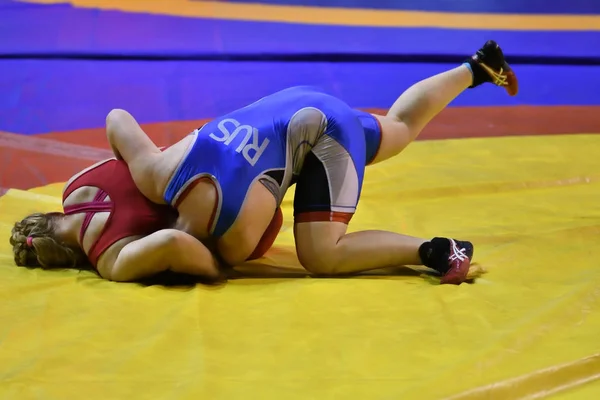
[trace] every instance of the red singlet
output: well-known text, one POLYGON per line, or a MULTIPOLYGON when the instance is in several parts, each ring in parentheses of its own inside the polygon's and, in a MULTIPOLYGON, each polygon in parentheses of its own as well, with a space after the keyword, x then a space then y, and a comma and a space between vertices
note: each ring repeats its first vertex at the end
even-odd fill
POLYGON ((99 258, 112 244, 126 237, 142 235, 146 236, 158 230, 167 228, 175 221, 177 214, 175 210, 168 206, 155 204, 142 195, 136 186, 130 174, 127 164, 123 161, 111 159, 90 169, 84 171, 71 182, 63 194, 63 204, 70 194, 77 189, 86 186, 95 187, 99 189, 93 201, 64 207, 65 215, 80 213, 85 213, 85 218, 80 231, 80 242, 83 246, 83 237, 94 214, 100 212, 109 212, 110 214, 100 235, 90 248, 87 256, 95 268, 99 258), (109 196, 111 201, 103 201, 109 196))

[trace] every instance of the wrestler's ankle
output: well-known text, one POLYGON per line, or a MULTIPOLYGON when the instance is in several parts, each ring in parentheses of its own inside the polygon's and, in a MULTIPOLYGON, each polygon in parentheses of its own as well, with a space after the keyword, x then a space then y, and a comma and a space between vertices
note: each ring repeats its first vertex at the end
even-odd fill
POLYGON ((469 59, 463 63, 470 71, 472 75, 472 83, 468 88, 473 88, 491 80, 488 74, 484 70, 477 62, 472 59, 469 59))
POLYGON ((435 270, 441 273, 445 273, 449 268, 448 257, 450 250, 450 240, 446 238, 436 237, 422 244, 419 248, 419 254, 422 264, 427 267, 435 270))

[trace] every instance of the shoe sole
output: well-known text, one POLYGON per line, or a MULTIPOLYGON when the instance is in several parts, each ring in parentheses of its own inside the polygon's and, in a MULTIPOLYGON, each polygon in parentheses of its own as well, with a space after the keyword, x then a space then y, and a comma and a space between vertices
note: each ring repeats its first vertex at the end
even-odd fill
POLYGON ((518 80, 516 75, 508 63, 505 62, 500 73, 496 71, 481 61, 477 61, 492 79, 495 85, 504 87, 507 92, 510 96, 514 96, 518 94, 519 87, 518 84, 518 80))
POLYGON ((467 242, 470 248, 469 250, 465 245, 459 246, 456 240, 450 239, 451 244, 450 247, 451 253, 449 256, 450 268, 441 279, 441 284, 453 284, 458 285, 465 281, 469 271, 471 259, 474 249, 471 242, 467 242), (457 261, 458 265, 454 266, 454 265, 457 261), (461 259, 463 255, 465 259, 461 259), (464 254, 466 253, 472 253, 470 254, 464 254))
POLYGON ((440 283, 443 284, 450 284, 459 285, 464 282, 467 278, 468 272, 470 268, 470 259, 468 258, 459 264, 458 268, 454 268, 441 278, 440 283))

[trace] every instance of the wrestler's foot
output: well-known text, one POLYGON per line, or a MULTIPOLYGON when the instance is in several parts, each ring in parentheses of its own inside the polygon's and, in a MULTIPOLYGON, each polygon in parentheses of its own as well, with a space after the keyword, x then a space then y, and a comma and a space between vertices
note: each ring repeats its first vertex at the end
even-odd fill
POLYGON ((518 81, 514 72, 505 60, 503 52, 497 43, 493 40, 489 40, 466 62, 470 65, 473 73, 473 83, 471 88, 478 86, 485 82, 490 82, 498 86, 503 86, 510 96, 515 96, 518 92, 518 81))
POLYGON ((424 265, 428 267, 436 270, 442 274, 441 284, 460 284, 466 280, 470 265, 474 252, 474 248, 472 243, 467 241, 461 241, 452 239, 435 237, 430 241, 423 244, 419 249, 420 256, 424 265))
POLYGON ((450 243, 450 251, 448 257, 448 269, 441 278, 441 284, 459 284, 465 281, 470 267, 470 262, 473 256, 474 249, 472 243, 465 241, 460 241, 449 239, 450 243))

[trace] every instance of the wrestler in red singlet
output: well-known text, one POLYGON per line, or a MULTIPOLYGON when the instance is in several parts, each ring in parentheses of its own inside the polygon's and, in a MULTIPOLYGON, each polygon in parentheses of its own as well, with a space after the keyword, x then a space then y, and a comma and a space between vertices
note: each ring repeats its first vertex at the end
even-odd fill
MULTIPOLYGON (((96 268, 99 257, 113 244, 126 237, 139 236, 145 236, 158 230, 171 227, 177 216, 176 210, 166 205, 159 205, 150 201, 140 193, 131 177, 127 164, 123 161, 111 159, 83 172, 67 185, 63 194, 63 203, 77 189, 83 187, 95 187, 99 189, 93 201, 64 207, 65 216, 77 213, 86 213, 80 232, 80 243, 83 243, 83 238, 91 220, 96 212, 111 212, 100 235, 90 248, 88 252, 88 257, 92 265, 96 268), (104 201, 108 196, 111 201, 104 201)), ((248 259, 256 259, 262 257, 272 245, 282 225, 282 210, 278 209, 276 215, 256 249, 248 259)))
POLYGON ((126 163, 115 159, 110 159, 83 172, 67 185, 63 194, 63 203, 77 189, 83 187, 95 187, 99 189, 93 201, 64 207, 64 214, 86 213, 80 232, 80 243, 83 243, 83 238, 94 214, 100 212, 111 212, 100 235, 88 250, 88 257, 92 265, 96 268, 99 257, 113 244, 126 237, 139 236, 145 236, 161 229, 168 228, 175 221, 177 214, 175 210, 168 206, 155 204, 142 195, 137 188, 132 178, 126 163), (104 201, 108 196, 111 201, 104 201))

